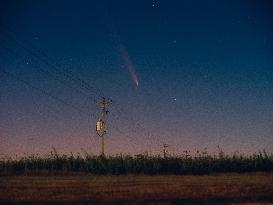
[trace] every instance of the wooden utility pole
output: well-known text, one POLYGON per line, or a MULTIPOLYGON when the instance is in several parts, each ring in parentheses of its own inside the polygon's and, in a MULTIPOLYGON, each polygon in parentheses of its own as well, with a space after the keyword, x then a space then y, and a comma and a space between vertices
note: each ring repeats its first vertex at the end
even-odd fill
POLYGON ((112 104, 112 101, 106 101, 104 97, 101 101, 97 102, 97 103, 100 107, 100 116, 98 121, 96 125, 96 129, 97 133, 101 138, 101 156, 103 156, 105 155, 104 148, 104 137, 106 133, 105 124, 105 120, 106 116, 109 112, 106 107, 112 104))
POLYGON ((163 144, 163 155, 165 160, 167 156, 167 153, 166 148, 170 145, 166 144, 163 144))

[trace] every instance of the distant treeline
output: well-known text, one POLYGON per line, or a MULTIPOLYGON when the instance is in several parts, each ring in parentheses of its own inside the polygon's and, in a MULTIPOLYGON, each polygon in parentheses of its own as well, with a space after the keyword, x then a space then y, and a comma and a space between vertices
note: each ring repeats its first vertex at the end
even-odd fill
POLYGON ((215 173, 241 172, 266 172, 273 171, 273 154, 269 154, 264 151, 248 156, 239 154, 227 155, 222 152, 216 155, 210 155, 205 152, 199 153, 198 152, 193 156, 189 155, 186 151, 184 155, 178 156, 171 156, 164 158, 160 156, 138 155, 127 155, 105 156, 105 157, 86 154, 83 156, 79 155, 67 155, 59 154, 55 151, 45 157, 34 155, 18 159, 2 160, 0 162, 0 175, 24 175, 47 174, 55 174, 84 173, 108 175, 137 174, 147 174, 151 175, 158 174, 165 174, 188 175, 192 174, 199 175, 215 173))

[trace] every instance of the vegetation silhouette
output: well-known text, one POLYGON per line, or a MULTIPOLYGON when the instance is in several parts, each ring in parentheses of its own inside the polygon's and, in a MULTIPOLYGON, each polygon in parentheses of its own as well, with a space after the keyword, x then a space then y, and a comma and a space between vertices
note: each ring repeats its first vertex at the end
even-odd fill
POLYGON ((47 174, 62 174, 85 173, 103 175, 145 174, 151 175, 164 174, 189 175, 202 175, 216 173, 226 173, 235 172, 239 173, 248 172, 269 172, 273 171, 273 154, 268 154, 265 150, 251 155, 245 155, 237 153, 232 155, 228 155, 219 150, 219 154, 210 155, 206 152, 197 152, 193 155, 189 155, 186 150, 181 156, 167 156, 166 158, 159 156, 151 156, 147 154, 129 155, 124 155, 120 154, 115 156, 98 156, 89 154, 85 152, 83 155, 70 153, 70 155, 60 154, 54 149, 50 154, 45 156, 33 155, 23 157, 16 159, 4 159, 0 160, 0 175, 24 175, 47 174))

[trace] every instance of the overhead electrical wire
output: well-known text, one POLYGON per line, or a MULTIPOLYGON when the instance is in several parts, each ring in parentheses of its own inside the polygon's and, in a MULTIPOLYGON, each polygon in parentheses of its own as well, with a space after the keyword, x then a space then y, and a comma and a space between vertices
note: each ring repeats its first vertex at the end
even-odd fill
MULTIPOLYGON (((9 72, 5 70, 1 69, 0 72, 13 79, 20 83, 21 83, 30 88, 37 91, 46 96, 66 106, 75 110, 81 114, 82 114, 87 117, 88 117, 88 120, 91 117, 96 118, 94 115, 90 114, 74 105, 69 103, 62 99, 53 95, 53 94, 46 91, 40 88, 33 85, 27 81, 20 78, 16 75, 9 72)), ((93 144, 92 138, 89 134, 88 137, 91 141, 93 144)))
POLYGON ((38 91, 44 95, 53 99, 71 108, 72 108, 82 114, 87 115, 85 116, 90 116, 90 115, 86 113, 86 112, 74 105, 69 103, 62 99, 53 95, 53 94, 42 89, 33 85, 27 81, 21 78, 16 75, 9 72, 3 69, 1 69, 0 72, 8 76, 21 83, 37 91, 38 91))
POLYGON ((0 28, 11 35, 7 36, 11 39, 20 47, 39 60, 45 64, 49 67, 54 68, 54 70, 57 75, 61 75, 65 77, 71 81, 75 85, 89 91, 90 92, 98 95, 103 98, 103 94, 97 89, 79 78, 72 75, 71 73, 69 74, 67 70, 64 72, 56 65, 48 60, 49 58, 45 53, 38 49, 34 46, 27 40, 19 34, 6 26, 4 26, 0 24, 0 28), (18 41, 20 40, 21 42, 18 41))
MULTIPOLYGON (((68 88, 72 89, 78 93, 88 98, 92 98, 90 96, 81 90, 76 88, 72 86, 68 83, 62 79, 61 79, 57 77, 53 74, 47 70, 44 69, 40 67, 39 68, 37 67, 36 69, 37 71, 45 74, 49 77, 56 81, 57 81, 66 87, 70 87, 68 88)), ((0 46, 15 56, 19 57, 24 58, 23 56, 15 52, 11 49, 2 44, 0 46)), ((93 97, 92 100, 94 100, 93 97)))

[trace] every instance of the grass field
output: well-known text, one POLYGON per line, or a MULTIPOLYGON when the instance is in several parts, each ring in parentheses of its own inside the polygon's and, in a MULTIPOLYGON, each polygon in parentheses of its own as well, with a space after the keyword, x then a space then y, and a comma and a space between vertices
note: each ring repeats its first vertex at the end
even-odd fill
POLYGON ((198 152, 192 155, 191 155, 186 151, 183 155, 175 156, 175 155, 166 157, 149 155, 145 154, 133 155, 97 156, 86 153, 82 154, 84 155, 71 153, 70 155, 60 154, 55 150, 49 154, 44 156, 34 155, 13 159, 0 159, 0 176, 11 175, 35 175, 46 172, 52 174, 60 172, 64 174, 67 173, 82 173, 98 175, 124 175, 128 174, 169 175, 173 174, 178 175, 204 175, 218 173, 226 173, 267 172, 273 172, 273 153, 260 152, 249 155, 236 154, 230 155, 223 153, 221 150, 218 155, 210 155, 205 152, 198 152))
POLYGON ((150 204, 238 204, 242 205, 251 204, 273 204, 273 173, 226 174, 199 176, 154 175, 156 176, 140 175, 102 176, 91 175, 51 176, 4 176, 0 177, 0 204, 139 204, 143 205, 150 204))

